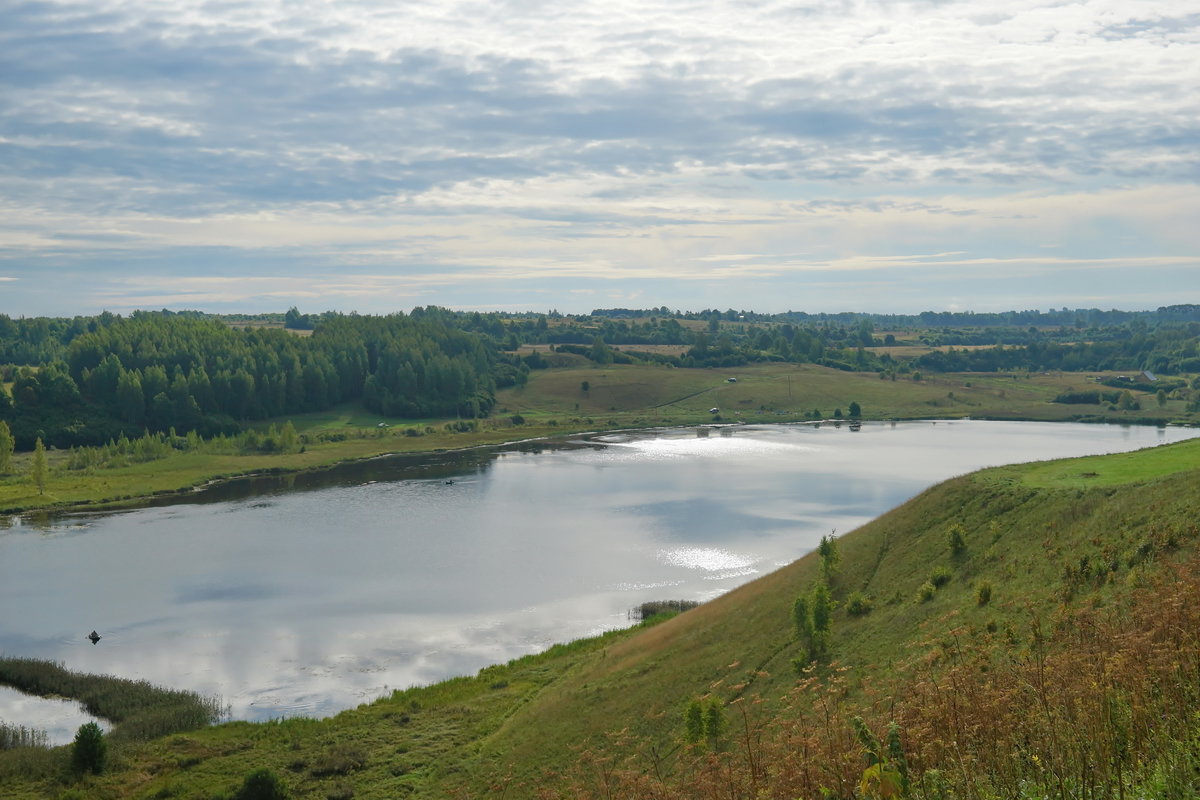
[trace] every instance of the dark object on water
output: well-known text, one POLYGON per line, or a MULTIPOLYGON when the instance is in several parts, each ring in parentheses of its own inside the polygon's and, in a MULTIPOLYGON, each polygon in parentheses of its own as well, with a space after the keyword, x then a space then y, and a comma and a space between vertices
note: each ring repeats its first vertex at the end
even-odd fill
POLYGON ((452 485, 454 484, 454 480, 445 480, 444 483, 446 485, 452 485))
POLYGON ((86 638, 90 640, 94 646, 102 638, 94 629, 86 638))

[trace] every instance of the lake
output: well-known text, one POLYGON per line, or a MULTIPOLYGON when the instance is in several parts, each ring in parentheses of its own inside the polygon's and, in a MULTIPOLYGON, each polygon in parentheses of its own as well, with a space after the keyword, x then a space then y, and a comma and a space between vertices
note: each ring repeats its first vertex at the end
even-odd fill
MULTIPOLYGON (((954 421, 845 426, 779 425, 713 427, 607 434, 462 452, 376 459, 317 474, 237 481, 178 501, 114 513, 7 519, 0 523, 0 653, 58 660, 75 670, 113 674, 220 696, 237 719, 259 720, 297 714, 325 716, 398 689, 463 674, 565 641, 629 624, 628 610, 649 599, 709 599, 806 554, 825 533, 845 533, 941 480, 988 465, 1133 449, 1199 436, 1200 430, 1041 423, 954 421), (95 645, 83 637, 95 628, 104 637, 95 645)), ((0 693, 0 721, 37 726, 27 705, 0 693)))

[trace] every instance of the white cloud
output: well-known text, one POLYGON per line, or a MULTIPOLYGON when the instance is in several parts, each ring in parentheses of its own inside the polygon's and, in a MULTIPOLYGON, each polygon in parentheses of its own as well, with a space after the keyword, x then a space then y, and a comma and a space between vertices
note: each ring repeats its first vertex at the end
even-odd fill
MULTIPOLYGON (((211 268, 204 252, 244 265, 302 263, 313 273, 390 270, 419 277, 419 293, 482 280, 709 280, 712 304, 727 304, 747 281, 818 271, 872 272, 928 262, 907 254, 961 250, 962 258, 935 261, 941 270, 1104 269, 1117 262, 1167 269, 1200 255, 1200 74, 1200 1, 957 2, 644 2, 431 2, 388 5, 367 0, 228 3, 96 0, 88 3, 28 4, 0 11, 0 79, 8 106, 0 125, 0 268, 31 285, 69 269, 145 272, 144 261, 175 276, 211 268)), ((277 298, 270 290, 249 285, 179 291, 193 303, 277 298)), ((362 293, 341 284, 319 297, 353 299, 362 293)), ((174 288, 144 294, 165 305, 174 288)))

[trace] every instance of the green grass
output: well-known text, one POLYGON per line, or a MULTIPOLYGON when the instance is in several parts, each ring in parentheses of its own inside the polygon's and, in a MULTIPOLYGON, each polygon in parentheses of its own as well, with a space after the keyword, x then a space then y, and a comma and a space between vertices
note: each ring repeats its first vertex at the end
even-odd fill
POLYGON ((500 408, 527 416, 582 416, 674 423, 710 420, 709 408, 717 407, 725 420, 762 421, 803 418, 815 409, 828 419, 839 408, 845 413, 850 402, 859 402, 866 419, 976 417, 1057 421, 1089 416, 1119 421, 1145 418, 1190 419, 1182 401, 1172 401, 1161 412, 1147 394, 1143 400, 1143 412, 1110 412, 1101 406, 1075 406, 1051 403, 1054 397, 1066 391, 1083 391, 1095 386, 1084 373, 993 376, 960 374, 927 375, 919 382, 901 375, 895 381, 881 380, 876 373, 852 373, 812 365, 760 364, 734 368, 692 370, 638 365, 591 366, 533 372, 526 387, 506 389, 498 395, 500 408), (581 387, 585 380, 590 385, 586 393, 581 387))
MULTIPOLYGON (((650 752, 665 771, 681 763, 682 708, 692 699, 709 695, 725 703, 755 697, 754 713, 764 718, 791 713, 782 702, 797 684, 790 606, 821 574, 814 554, 692 610, 641 628, 577 642, 432 686, 410 689, 323 721, 296 720, 267 724, 233 723, 121 748, 113 773, 89 780, 87 797, 211 797, 235 788, 250 770, 266 766, 282 776, 296 798, 326 798, 352 788, 354 798, 445 797, 460 790, 474 797, 506 784, 509 796, 525 796, 560 779, 554 773, 576 769, 581 746, 602 747, 617 730, 639 745, 616 745, 625 756, 650 752)), ((1027 643, 1032 615, 1050 619, 1058 608, 1119 607, 1126 592, 1146 584, 1158 570, 1196 554, 1200 533, 1195 508, 1200 443, 1194 441, 1130 454, 986 470, 945 482, 838 540, 842 564, 830 584, 839 604, 854 596, 870 598, 871 611, 853 616, 843 606, 834 612, 831 648, 847 703, 864 702, 872 686, 929 668, 929 653, 974 630, 1027 643), (917 589, 936 571, 950 576, 928 602, 916 602, 917 589), (965 533, 965 550, 951 554, 946 532, 957 524, 965 533), (979 586, 990 586, 990 602, 979 603, 979 586), (1077 477, 1093 472, 1104 484, 1077 477)), ((54 780, 0 781, 0 799, 54 795, 54 780)))
POLYGON ((994 481, 1018 480, 1025 486, 1044 488, 1075 488, 1110 487, 1140 481, 1146 481, 1196 469, 1200 464, 1200 440, 1190 440, 1160 447, 1096 457, 1082 462, 1076 459, 1065 459, 1018 467, 1001 468, 991 474, 994 481))

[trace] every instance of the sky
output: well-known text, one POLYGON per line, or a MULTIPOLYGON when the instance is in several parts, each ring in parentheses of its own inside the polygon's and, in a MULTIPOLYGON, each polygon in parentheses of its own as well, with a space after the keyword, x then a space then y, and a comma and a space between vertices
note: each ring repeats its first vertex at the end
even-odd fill
POLYGON ((89 0, 78 2, 0 0, 0 314, 56 316, 162 308, 238 312, 342 310, 376 314, 432 304, 464 309, 579 313, 609 307, 898 312, 1086 307, 1136 309, 1200 301, 1200 0, 794 0, 783 2, 660 0, 329 0, 89 0))

